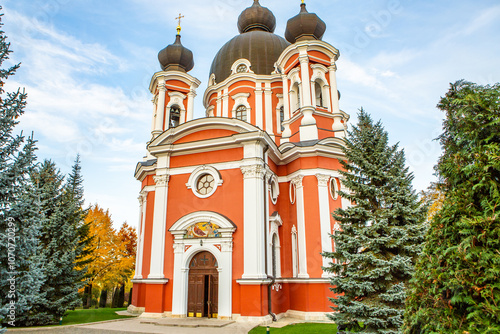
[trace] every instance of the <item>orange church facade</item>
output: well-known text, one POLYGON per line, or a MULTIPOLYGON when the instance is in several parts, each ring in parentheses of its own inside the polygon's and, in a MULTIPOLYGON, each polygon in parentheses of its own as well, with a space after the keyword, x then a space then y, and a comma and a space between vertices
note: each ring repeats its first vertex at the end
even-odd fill
POLYGON ((290 316, 306 319, 323 319, 330 308, 329 274, 322 269, 328 262, 320 254, 334 249, 330 235, 339 228, 330 213, 350 203, 336 194, 342 187, 339 177, 339 159, 344 159, 341 147, 348 115, 340 110, 336 78, 338 50, 321 39, 327 26, 316 15, 308 12, 303 4, 299 15, 289 20, 285 39, 274 34, 275 16, 257 0, 242 13, 238 20, 239 34, 225 45, 214 59, 207 88, 203 96, 206 117, 193 120, 194 100, 200 81, 188 74, 194 65, 192 53, 181 44, 179 30, 175 42, 159 53, 162 71, 154 74, 150 86, 154 104, 151 139, 147 146, 147 156, 137 165, 135 176, 141 183, 139 237, 131 311, 142 312, 142 317, 205 317, 225 319, 269 321, 276 317, 290 316))

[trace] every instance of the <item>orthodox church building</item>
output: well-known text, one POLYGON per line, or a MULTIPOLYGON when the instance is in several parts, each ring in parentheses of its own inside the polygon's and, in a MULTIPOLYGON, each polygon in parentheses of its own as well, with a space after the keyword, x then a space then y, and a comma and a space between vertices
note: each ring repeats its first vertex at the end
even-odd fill
POLYGON ((201 82, 188 73, 194 66, 193 53, 182 45, 179 26, 175 42, 159 52, 161 70, 153 75, 150 86, 154 104, 150 140, 147 144, 147 156, 136 167, 135 176, 141 183, 139 237, 131 310, 145 317, 203 317, 225 319, 268 321, 283 316, 322 320, 330 308, 329 274, 322 269, 328 262, 320 254, 335 249, 330 235, 339 228, 330 213, 350 204, 336 193, 343 187, 339 179, 340 159, 345 159, 341 149, 348 115, 340 110, 336 78, 338 50, 322 39, 327 25, 315 14, 309 13, 302 2, 299 14, 288 21, 285 38, 275 34, 276 19, 272 12, 254 0, 253 5, 242 12, 238 19, 239 34, 224 45, 216 55, 210 68, 208 86, 202 96, 207 115, 199 119, 193 119, 194 103, 201 82))

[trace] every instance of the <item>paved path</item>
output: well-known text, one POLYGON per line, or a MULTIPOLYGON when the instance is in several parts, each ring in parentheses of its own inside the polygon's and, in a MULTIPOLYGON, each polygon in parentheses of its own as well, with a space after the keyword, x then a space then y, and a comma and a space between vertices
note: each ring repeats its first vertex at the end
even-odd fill
MULTIPOLYGON (((60 328, 56 327, 32 329, 26 329, 10 330, 6 333, 31 334, 83 334, 113 334, 124 333, 147 334, 161 334, 165 333, 172 334, 225 334, 246 334, 258 324, 252 323, 244 323, 234 322, 227 324, 227 322, 221 327, 178 327, 179 321, 169 324, 163 321, 159 324, 142 323, 147 319, 136 318, 123 320, 83 325, 71 326, 67 326, 60 328)), ((188 325, 196 325, 195 321, 186 324, 188 325)), ((185 325, 187 320, 184 320, 185 325)), ((216 320, 208 320, 211 321, 218 321, 216 320)))

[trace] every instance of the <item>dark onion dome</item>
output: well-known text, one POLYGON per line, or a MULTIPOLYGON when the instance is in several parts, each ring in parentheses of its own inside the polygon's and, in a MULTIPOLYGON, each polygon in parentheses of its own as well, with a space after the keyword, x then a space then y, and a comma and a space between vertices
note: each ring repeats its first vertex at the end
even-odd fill
POLYGON ((285 34, 285 38, 291 43, 293 43, 304 40, 321 40, 326 30, 326 26, 325 22, 320 19, 317 15, 313 13, 309 13, 306 8, 306 4, 302 2, 300 13, 294 17, 288 20, 286 29, 285 34))
POLYGON ((254 4, 242 12, 238 20, 238 28, 241 34, 234 37, 223 46, 216 55, 212 63, 210 74, 215 74, 215 80, 219 83, 225 80, 231 75, 231 68, 235 61, 242 58, 249 60, 251 64, 251 69, 255 74, 262 75, 270 75, 274 70, 274 65, 281 54, 289 44, 284 38, 273 34, 276 23, 275 17, 270 10, 261 6, 258 0, 254 0, 254 4))
POLYGON ((244 10, 240 15, 238 19, 238 29, 240 33, 244 33, 253 30, 257 29, 267 31, 272 33, 275 29, 276 25, 276 19, 273 13, 267 8, 263 7, 259 4, 259 0, 254 0, 254 4, 250 7, 244 10))
POLYGON ((181 38, 179 29, 176 38, 175 42, 159 52, 158 57, 161 66, 164 71, 174 70, 187 72, 193 69, 194 65, 193 52, 183 46, 181 42, 181 38))

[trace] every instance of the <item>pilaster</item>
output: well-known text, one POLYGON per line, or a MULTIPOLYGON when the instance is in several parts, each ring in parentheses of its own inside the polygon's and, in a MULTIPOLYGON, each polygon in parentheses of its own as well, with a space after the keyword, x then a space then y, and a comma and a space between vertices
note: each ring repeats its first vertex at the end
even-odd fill
POLYGON ((292 179, 291 181, 296 188, 296 198, 297 220, 297 226, 298 248, 299 265, 298 278, 309 278, 307 271, 306 239, 305 216, 304 198, 303 185, 303 176, 299 175, 292 179))
POLYGON ((244 262, 244 272, 242 276, 243 279, 265 279, 267 276, 265 272, 265 257, 264 250, 266 246, 264 242, 264 195, 264 185, 265 167, 261 165, 253 165, 241 167, 244 181, 244 262))
POLYGON ((156 112, 156 116, 155 129, 153 132, 153 137, 157 136, 163 132, 164 118, 165 111, 166 89, 165 82, 164 80, 160 80, 158 84, 158 102, 156 112))
POLYGON ((150 273, 148 277, 150 279, 164 279, 164 262, 165 246, 166 224, 167 208, 168 184, 170 176, 166 174, 164 175, 157 175, 153 177, 156 184, 155 189, 155 197, 154 212, 151 251, 151 260, 150 273))
POLYGON ((337 67, 335 63, 332 63, 334 64, 327 69, 329 69, 329 73, 330 85, 331 92, 330 97, 331 95, 332 109, 332 113, 340 113, 339 100, 337 84, 336 75, 337 67))
MULTIPOLYGON (((328 185, 330 178, 328 175, 316 174, 318 182, 319 213, 320 215, 320 228, 321 238, 322 252, 332 252, 332 243, 331 239, 329 235, 331 233, 330 228, 330 221, 328 185)), ((328 259, 324 257, 322 259, 323 263, 323 267, 328 267, 328 259)), ((323 271, 322 277, 326 278, 330 276, 326 271, 323 271)))

